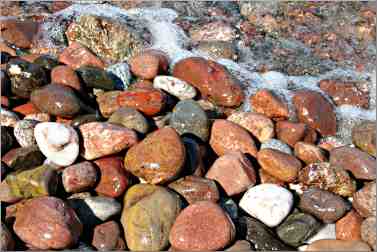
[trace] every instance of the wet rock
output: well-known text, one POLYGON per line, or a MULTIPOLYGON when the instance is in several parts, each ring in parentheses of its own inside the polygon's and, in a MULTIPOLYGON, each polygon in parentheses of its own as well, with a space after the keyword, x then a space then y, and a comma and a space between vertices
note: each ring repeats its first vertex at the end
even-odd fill
POLYGON ((40 112, 32 103, 28 102, 28 103, 23 104, 13 108, 12 110, 15 112, 19 113, 25 116, 29 115, 30 114, 40 113, 40 112))
POLYGON ((107 73, 110 74, 110 75, 115 82, 115 85, 116 89, 123 90, 127 90, 130 85, 132 76, 131 75, 130 68, 128 64, 126 63, 117 63, 106 68, 107 73))
POLYGON ((205 112, 198 103, 193 100, 184 100, 177 103, 173 110, 170 120, 170 126, 174 128, 180 135, 187 134, 191 134, 199 138, 204 142, 207 141, 209 134, 209 121, 207 116, 205 112))
POLYGON ((264 115, 258 113, 250 112, 234 112, 226 119, 237 124, 241 126, 247 130, 261 142, 265 142, 268 140, 273 138, 275 133, 274 130, 274 125, 271 119, 270 119, 264 115))
POLYGON ((72 127, 77 128, 82 125, 91 122, 95 122, 100 120, 101 119, 99 115, 95 114, 83 114, 85 115, 80 115, 76 117, 72 120, 70 124, 72 127))
POLYGON ((34 129, 37 123, 39 122, 32 120, 20 120, 15 124, 14 131, 14 135, 17 141, 21 147, 27 147, 32 146, 37 144, 37 143, 34 136, 34 129))
POLYGON ((214 180, 218 182, 225 191, 228 196, 232 196, 240 193, 245 191, 256 183, 256 176, 254 168, 251 163, 244 154, 238 151, 236 152, 230 152, 220 157, 215 161, 206 174, 206 178, 214 180))
POLYGON ((310 164, 320 162, 326 162, 327 160, 324 150, 317 146, 309 143, 301 142, 297 142, 294 147, 294 153, 296 157, 303 161, 307 164, 310 164))
POLYGON ((63 185, 66 192, 74 192, 72 193, 82 192, 92 188, 95 184, 97 180, 97 172, 94 166, 89 161, 84 161, 68 167, 63 170, 62 177, 63 185))
POLYGON ((94 232, 93 237, 92 244, 96 249, 100 251, 119 250, 124 250, 125 248, 125 244, 121 236, 121 230, 118 223, 114 221, 109 221, 102 224, 98 225, 94 228, 94 232))
POLYGON ((270 91, 266 89, 262 89, 257 92, 252 96, 250 98, 250 103, 253 110, 254 111, 263 114, 272 119, 279 120, 283 120, 287 118, 289 113, 288 106, 286 103, 273 93, 270 91))
POLYGON ((231 75, 225 67, 213 61, 208 61, 202 58, 194 57, 190 57, 182 60, 176 63, 173 72, 173 76, 185 81, 197 88, 200 92, 202 96, 207 97, 215 102, 217 105, 229 107, 235 107, 240 105, 243 99, 244 95, 237 80, 231 75))
POLYGON ((63 52, 59 55, 59 61, 67 65, 73 69, 77 69, 83 66, 92 66, 100 68, 104 68, 105 64, 98 58, 88 49, 79 43, 75 42, 71 42, 73 43, 70 43, 69 47, 65 48, 63 52))
POLYGON ((100 174, 100 179, 96 187, 95 186, 95 191, 100 195, 115 198, 121 196, 129 186, 131 182, 129 178, 130 174, 126 172, 124 167, 122 158, 118 157, 107 157, 99 159, 93 162, 99 167, 100 174))
POLYGON ((320 93, 313 91, 305 90, 295 92, 292 100, 295 107, 296 108, 299 121, 305 123, 311 127, 317 130, 324 136, 335 135, 336 131, 336 116, 332 106, 320 93))
POLYGON ((136 133, 134 131, 127 128, 116 125, 109 123, 95 122, 91 122, 82 125, 79 127, 83 140, 84 149, 82 155, 86 160, 91 160, 108 155, 114 154, 119 152, 136 144, 138 140, 136 133))
POLYGON ((330 162, 332 166, 337 166, 349 171, 358 179, 368 180, 372 180, 376 179, 376 162, 375 158, 364 152, 359 150, 359 149, 346 146, 331 150, 330 155, 330 162))
POLYGON ((52 69, 51 74, 51 82, 57 84, 68 86, 78 91, 82 91, 83 89, 82 84, 81 86, 80 80, 77 74, 71 67, 65 66, 57 66, 52 69))
POLYGON ((180 100, 191 99, 195 97, 196 95, 196 89, 186 82, 177 78, 171 76, 167 76, 159 75, 154 78, 153 82, 153 86, 154 88, 161 89, 174 96, 180 99, 180 100))
POLYGON ((362 150, 370 154, 371 155, 376 156, 376 138, 375 123, 373 122, 365 121, 355 126, 352 130, 352 140, 355 145, 362 150))
POLYGON ((372 249, 375 250, 376 246, 376 228, 375 230, 376 224, 376 217, 369 217, 363 221, 361 225, 361 236, 362 240, 369 244, 372 249))
POLYGON ((353 196, 353 200, 352 204, 353 206, 362 217, 366 218, 370 216, 376 216, 376 184, 375 182, 372 182, 365 184, 363 188, 356 192, 353 196))
POLYGON ((0 22, 0 27, 2 35, 1 35, 4 40, 18 47, 23 48, 30 48, 32 45, 34 36, 35 36, 38 30, 38 23, 29 20, 27 21, 22 21, 14 19, 7 19, 0 22))
POLYGON ((177 195, 163 187, 146 184, 137 184, 129 189, 126 194, 124 200, 124 206, 121 219, 125 234, 127 245, 130 250, 149 251, 164 250, 168 245, 169 237, 169 233, 176 218, 181 209, 181 203, 177 195))
POLYGON ((78 156, 79 152, 79 138, 77 132, 71 127, 67 125, 59 123, 49 122, 38 123, 34 130, 34 134, 39 148, 44 155, 51 161, 56 164, 62 166, 67 166, 73 164, 78 156))
POLYGON ((58 198, 52 197, 40 197, 27 201, 23 207, 16 212, 16 220, 14 224, 14 230, 18 237, 29 245, 37 249, 45 250, 58 249, 67 249, 76 244, 82 231, 82 224, 73 210, 68 205, 58 198), (30 209, 38 209, 38 211, 30 211, 30 209))
POLYGON ((45 158, 44 157, 37 147, 38 146, 30 146, 32 147, 27 147, 15 148, 5 154, 2 158, 2 160, 10 169, 15 170, 23 170, 31 168, 38 166, 42 164, 45 158))
POLYGON ((274 227, 280 224, 284 218, 288 215, 293 205, 293 197, 291 193, 286 189, 277 185, 273 184, 261 184, 256 186, 249 189, 243 196, 239 204, 240 207, 253 217, 258 219, 268 226, 270 227, 274 227))
POLYGON ((149 126, 148 122, 142 113, 133 108, 125 107, 121 107, 112 114, 108 120, 109 123, 111 123, 123 126, 127 128, 132 129, 140 133, 145 134, 149 131, 149 126))
POLYGON ((180 250, 220 250, 232 242, 235 236, 235 227, 229 216, 215 203, 208 201, 202 201, 190 205, 179 214, 170 232, 169 240, 172 246, 180 250))
POLYGON ((202 177, 204 174, 206 169, 205 168, 204 161, 203 159, 205 155, 203 146, 200 146, 198 142, 195 140, 189 137, 183 137, 182 139, 185 146, 186 151, 186 155, 185 168, 183 169, 183 173, 189 175, 194 175, 202 177))
POLYGON ((255 157, 257 153, 257 149, 254 142, 252 138, 246 130, 240 126, 232 122, 226 120, 220 119, 216 119, 212 125, 210 140, 209 142, 212 148, 219 157, 231 151, 240 151, 251 155, 255 157))
POLYGON ((15 142, 11 133, 11 129, 10 131, 9 128, 1 126, 1 152, 3 155, 9 151, 12 147, 14 142, 15 142))
POLYGON ((152 79, 158 75, 158 74, 162 74, 167 72, 169 65, 168 57, 164 52, 157 50, 147 50, 131 58, 129 62, 131 71, 134 75, 143 79, 152 79))
POLYGON ((239 209, 237 205, 234 201, 233 199, 229 198, 221 197, 218 203, 230 217, 233 220, 237 220, 239 216, 239 209))
POLYGON ((18 116, 13 112, 3 108, 0 108, 0 116, 1 126, 10 127, 14 127, 19 120, 20 120, 18 116))
POLYGON ((172 189, 182 196, 189 204, 192 204, 199 201, 211 201, 216 202, 219 200, 220 196, 215 182, 209 179, 202 178, 197 176, 187 176, 169 184, 168 187, 172 189))
POLYGON ((363 218, 354 210, 352 210, 349 212, 343 217, 336 222, 336 239, 341 240, 361 240, 361 225, 363 221, 363 218))
POLYGON ((233 41, 236 37, 236 30, 230 25, 222 21, 215 21, 206 24, 191 28, 189 32, 191 40, 195 42, 204 41, 233 41))
POLYGON ((233 44, 233 43, 225 41, 200 41, 197 46, 196 49, 202 53, 204 53, 216 60, 224 58, 227 59, 233 60, 237 60, 238 56, 237 53, 236 48, 233 44))
POLYGON ((269 174, 269 173, 262 169, 259 169, 258 172, 261 185, 262 184, 276 184, 280 186, 285 187, 285 182, 269 174))
POLYGON ((371 251, 370 247, 365 243, 361 241, 350 241, 338 240, 322 239, 324 240, 319 240, 314 242, 308 246, 305 250, 306 251, 371 251))
POLYGON ((232 246, 225 250, 226 251, 253 251, 251 244, 248 241, 244 240, 237 240, 232 246))
POLYGON ((10 251, 14 250, 15 246, 15 242, 10 231, 8 229, 5 224, 1 223, 1 230, 0 247, 1 247, 3 251, 10 251))
POLYGON ((97 197, 87 197, 83 199, 83 200, 97 218, 102 221, 106 221, 107 220, 111 217, 120 213, 121 211, 121 204, 114 199, 109 197, 99 196, 95 196, 97 197))
POLYGON ((287 121, 280 121, 276 123, 276 130, 277 138, 286 143, 292 147, 294 147, 296 143, 304 138, 306 134, 307 128, 306 124, 300 123, 295 123, 287 121))
POLYGON ((85 84, 86 87, 101 89, 106 90, 113 90, 115 87, 115 83, 107 72, 100 68, 92 66, 83 66, 75 70, 85 84))
POLYGON ((300 201, 299 206, 303 212, 311 214, 325 223, 334 223, 344 215, 349 208, 348 204, 339 196, 330 192, 316 188, 311 188, 304 191, 300 197, 300 201))

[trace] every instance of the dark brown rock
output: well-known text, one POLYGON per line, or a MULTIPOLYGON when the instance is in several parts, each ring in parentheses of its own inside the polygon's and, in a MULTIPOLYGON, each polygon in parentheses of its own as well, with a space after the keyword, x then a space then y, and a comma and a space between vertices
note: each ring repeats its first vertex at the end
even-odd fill
POLYGON ((100 251, 119 250, 124 250, 125 248, 125 244, 123 239, 121 236, 121 231, 118 223, 114 221, 109 221, 102 224, 98 225, 94 228, 94 232, 93 237, 92 244, 96 249, 100 251))

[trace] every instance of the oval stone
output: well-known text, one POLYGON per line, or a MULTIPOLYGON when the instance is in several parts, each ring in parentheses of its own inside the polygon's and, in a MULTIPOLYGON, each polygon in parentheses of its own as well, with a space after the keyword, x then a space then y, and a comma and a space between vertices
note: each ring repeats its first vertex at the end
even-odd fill
POLYGON ((143 114, 136 110, 137 109, 126 107, 122 107, 115 111, 110 117, 108 121, 109 122, 115 124, 121 125, 130 129, 132 129, 138 132, 143 134, 147 133, 149 129, 149 125, 146 119, 143 115, 143 114))
POLYGON ((156 76, 153 81, 153 87, 156 88, 161 89, 174 96, 180 99, 180 100, 191 99, 195 97, 196 95, 196 89, 186 82, 172 76, 156 76))
POLYGON ((352 210, 349 212, 343 217, 336 222, 336 238, 339 240, 361 240, 361 227, 363 220, 363 218, 354 210, 352 210))
POLYGON ((357 147, 371 155, 376 156, 376 132, 375 128, 376 126, 375 122, 367 121, 366 121, 354 126, 352 130, 352 138, 353 142, 357 147))
POLYGON ((93 237, 92 244, 97 250, 101 251, 120 250, 124 250, 125 248, 125 244, 121 236, 121 230, 118 223, 114 221, 109 221, 102 224, 98 225, 94 228, 94 232, 93 237))
POLYGON ((320 162, 326 162, 327 160, 324 150, 317 146, 313 144, 302 142, 297 142, 294 147, 294 153, 296 157, 303 161, 307 164, 310 164, 320 162))
POLYGON ((97 172, 94 166, 89 161, 85 161, 68 167, 63 170, 62 177, 63 185, 66 192, 71 192, 75 193, 85 191, 92 188, 95 184, 97 180, 97 172))

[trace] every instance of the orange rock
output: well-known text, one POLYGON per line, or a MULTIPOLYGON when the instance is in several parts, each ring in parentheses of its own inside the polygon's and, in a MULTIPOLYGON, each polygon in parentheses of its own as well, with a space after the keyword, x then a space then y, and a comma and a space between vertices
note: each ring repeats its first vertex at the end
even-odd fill
POLYGON ((39 111, 33 104, 29 102, 29 103, 24 104, 16 107, 12 109, 15 112, 17 112, 26 116, 27 115, 31 114, 40 113, 40 109, 39 111))
POLYGON ((152 79, 160 73, 166 73, 168 69, 169 65, 167 55, 161 51, 155 50, 147 50, 131 58, 129 62, 131 72, 136 76, 145 79, 152 79))
POLYGON ((69 66, 74 69, 78 69, 82 66, 93 66, 101 68, 105 68, 105 64, 87 48, 76 42, 72 42, 69 47, 68 47, 61 53, 59 57, 59 61, 69 66))
POLYGON ((336 222, 336 238, 340 240, 361 240, 361 226, 363 219, 355 210, 352 210, 349 212, 343 217, 336 222))
POLYGON ((278 121, 276 125, 276 130, 277 138, 286 143, 292 147, 299 141, 303 139, 305 135, 307 127, 306 124, 302 123, 297 123, 286 121, 278 121))
POLYGON ((54 68, 53 68, 51 72, 51 82, 56 84, 60 84, 68 86, 78 91, 82 91, 82 88, 79 77, 73 69, 67 66, 58 66, 54 68))
POLYGON ((284 102, 278 97, 268 90, 264 89, 260 90, 252 96, 251 95, 250 101, 251 105, 255 112, 257 112, 265 115, 270 118, 277 120, 282 120, 288 118, 289 111, 288 109, 288 105, 284 102))
POLYGON ((34 37, 38 30, 38 23, 31 21, 22 21, 14 19, 9 19, 7 20, 0 20, 0 26, 1 34, 2 38, 10 43, 15 45, 21 48, 31 48, 34 37))

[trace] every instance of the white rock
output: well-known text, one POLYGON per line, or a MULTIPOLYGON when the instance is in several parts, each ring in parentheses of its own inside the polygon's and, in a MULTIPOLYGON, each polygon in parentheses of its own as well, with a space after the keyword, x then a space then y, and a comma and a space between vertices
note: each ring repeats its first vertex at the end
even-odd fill
POLYGON ((334 224, 324 224, 318 231, 315 235, 306 240, 305 243, 310 244, 318 240, 327 239, 336 239, 336 225, 334 224))
POLYGON ((16 113, 13 112, 3 108, 0 108, 0 116, 1 126, 12 127, 14 127, 17 122, 18 121, 20 120, 16 113))
POLYGON ((36 125, 34 130, 34 134, 39 148, 44 155, 52 162, 60 166, 67 166, 73 164, 77 157, 79 153, 79 140, 77 132, 71 127, 61 123, 49 122, 44 122, 36 125))
POLYGON ((94 215, 98 218, 103 221, 105 221, 110 218, 110 217, 119 213, 120 213, 121 209, 121 204, 114 199, 109 197, 97 196, 95 197, 90 197, 84 198, 84 202, 87 204, 92 211, 94 215))
POLYGON ((167 92, 172 95, 177 97, 181 100, 194 98, 196 95, 196 89, 186 82, 177 78, 170 76, 156 76, 153 82, 153 87, 156 88, 161 89, 167 92))
POLYGON ((106 71, 114 75, 121 80, 122 84, 123 85, 118 85, 121 83, 116 83, 117 85, 116 85, 117 89, 124 90, 125 90, 129 87, 131 80, 132 75, 131 74, 129 67, 127 63, 119 63, 112 65, 107 68, 106 71))
POLYGON ((270 139, 262 143, 260 149, 264 149, 269 148, 273 149, 278 150, 287 154, 291 155, 293 154, 291 149, 290 146, 283 142, 277 139, 273 139, 275 138, 271 139, 270 139))
POLYGON ((282 187, 275 184, 261 184, 256 186, 249 189, 243 196, 239 204, 241 208, 253 217, 256 218, 265 224, 270 227, 274 227, 280 224, 283 219, 288 215, 293 205, 293 197, 291 193, 286 189, 282 187))
POLYGON ((273 89, 287 89, 288 87, 288 78, 283 74, 279 72, 273 71, 269 71, 260 75, 262 76, 262 77, 265 83, 266 88, 273 89))
POLYGON ((36 141, 34 135, 34 127, 40 122, 33 120, 20 120, 15 124, 14 131, 14 135, 17 141, 20 145, 22 147, 27 147, 31 146, 36 145, 36 141))

